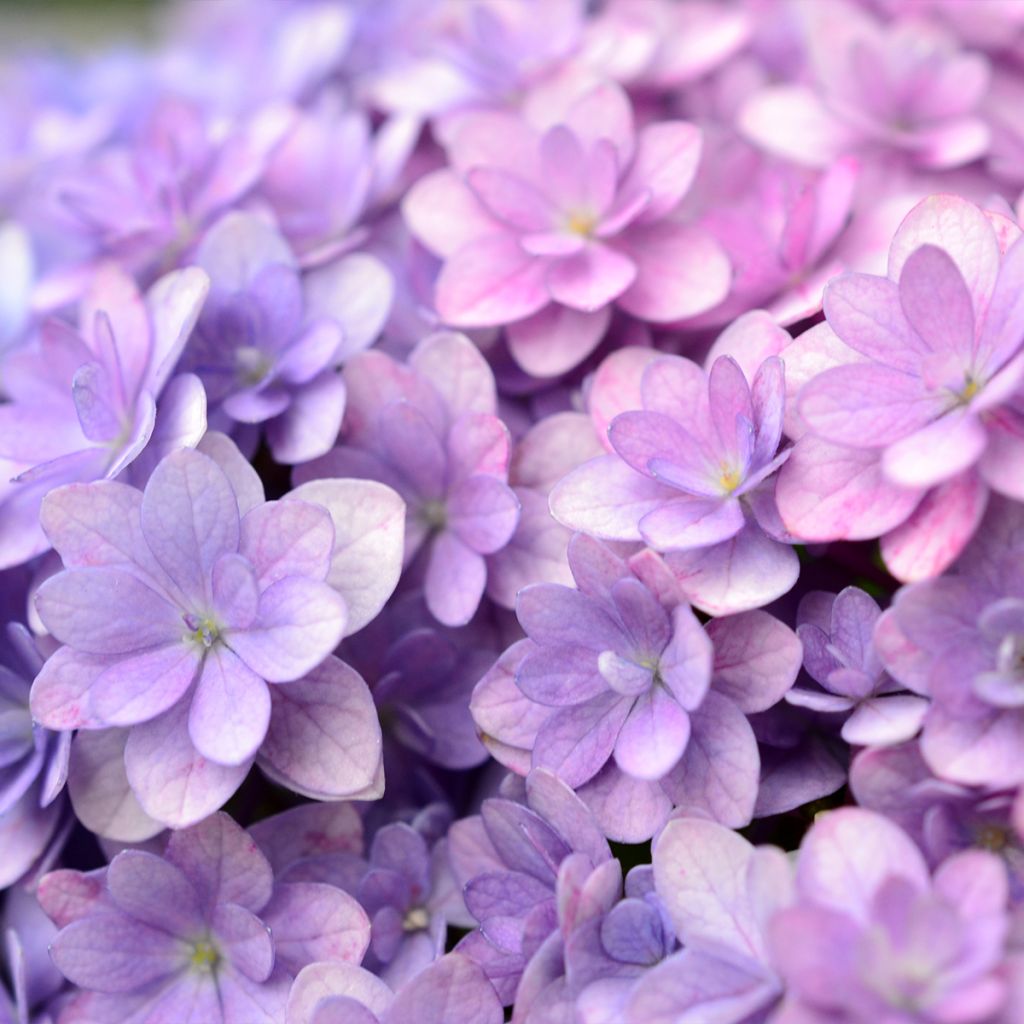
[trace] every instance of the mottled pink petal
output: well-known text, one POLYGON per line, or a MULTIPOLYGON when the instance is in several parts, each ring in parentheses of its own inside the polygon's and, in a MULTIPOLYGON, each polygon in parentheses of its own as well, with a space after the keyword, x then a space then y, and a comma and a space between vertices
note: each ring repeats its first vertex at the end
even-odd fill
POLYGON ((929 487, 947 480, 968 469, 980 458, 987 444, 987 432, 976 415, 965 409, 956 409, 924 426, 886 448, 882 455, 881 467, 886 476, 897 484, 910 488, 929 487))
POLYGON ((98 676, 89 691, 89 703, 92 713, 108 725, 130 725, 152 719, 175 704, 189 689, 198 672, 202 659, 201 648, 192 642, 180 642, 158 647, 119 660, 98 676))
POLYGON ((713 498, 681 497, 660 505, 643 516, 639 523, 639 532, 647 544, 660 551, 711 547, 735 537, 744 527, 744 512, 738 500, 731 498, 713 498))
POLYGON ((497 225, 462 179, 450 170, 443 169, 424 176, 414 183, 402 202, 402 212, 410 230, 431 251, 442 257, 450 257, 466 245, 494 233, 497 225))
POLYGON ((444 321, 460 327, 476 327, 503 324, 523 319, 537 312, 551 300, 546 286, 547 261, 524 252, 512 235, 498 234, 471 243, 461 248, 447 260, 437 281, 435 301, 439 314, 444 321))
POLYGON ((534 377, 555 377, 575 367, 595 349, 604 336, 611 318, 611 308, 606 308, 591 312, 583 312, 552 303, 533 315, 509 325, 507 331, 509 348, 518 365, 534 377))
POLYGON ((296 575, 322 581, 327 575, 335 539, 333 521, 324 508, 306 501, 296 500, 294 491, 290 500, 266 503, 252 510, 242 519, 239 549, 255 570, 259 587, 265 588, 285 576, 296 575))
POLYGON ((637 265, 638 275, 634 284, 618 298, 617 304, 629 313, 642 319, 657 323, 669 322, 694 316, 714 307, 726 297, 731 283, 731 266, 724 251, 716 240, 701 228, 664 220, 652 224, 631 226, 617 241, 617 247, 631 257, 637 265))
POLYGON ((590 242, 580 253, 558 259, 552 263, 546 279, 551 298, 557 302, 586 313, 596 312, 622 294, 637 277, 637 268, 632 260, 612 247, 598 242, 590 242))

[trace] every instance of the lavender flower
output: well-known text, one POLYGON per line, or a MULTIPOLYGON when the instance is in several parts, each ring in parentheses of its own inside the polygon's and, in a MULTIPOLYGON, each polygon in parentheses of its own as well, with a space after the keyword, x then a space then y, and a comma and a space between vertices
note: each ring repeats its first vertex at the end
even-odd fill
POLYGON ((52 946, 53 963, 80 989, 68 1012, 82 1019, 189 1019, 206 1023, 277 1022, 283 1019, 291 981, 309 962, 357 963, 366 949, 370 925, 355 901, 338 889, 318 883, 276 882, 270 865, 249 836, 225 815, 216 815, 188 829, 171 834, 161 855, 130 849, 115 856, 108 867, 95 872, 58 871, 42 879, 40 902, 59 929, 52 946))
POLYGON ((849 714, 842 726, 841 735, 849 744, 865 746, 897 743, 916 735, 929 703, 920 696, 901 693, 901 688, 884 670, 873 641, 873 630, 882 610, 863 590, 848 586, 838 596, 815 591, 805 596, 799 607, 797 633, 804 647, 804 666, 824 692, 795 687, 785 695, 788 703, 831 714, 849 714))
POLYGON ((668 357, 651 362, 643 371, 640 388, 643 409, 621 413, 610 422, 607 436, 614 453, 594 459, 567 476, 550 494, 551 513, 563 524, 608 540, 642 541, 657 550, 671 552, 671 565, 680 578, 694 580, 689 589, 695 604, 714 614, 726 614, 760 606, 788 591, 797 577, 797 560, 775 508, 773 475, 789 456, 788 448, 779 453, 784 402, 783 367, 777 359, 766 359, 750 386, 738 364, 729 357, 717 360, 708 375, 687 359, 668 357), (745 564, 749 574, 727 584, 734 564, 745 564))

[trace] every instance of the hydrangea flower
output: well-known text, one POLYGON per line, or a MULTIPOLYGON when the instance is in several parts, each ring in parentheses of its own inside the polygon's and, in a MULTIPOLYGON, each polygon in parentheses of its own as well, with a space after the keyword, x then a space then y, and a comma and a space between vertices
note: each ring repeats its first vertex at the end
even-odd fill
POLYGON ((33 715, 58 729, 124 728, 124 762, 129 785, 150 817, 182 826, 215 810, 236 789, 262 746, 268 769, 310 794, 337 792, 336 770, 352 775, 353 790, 379 785, 380 741, 366 684, 341 662, 325 660, 347 630, 359 628, 374 615, 397 582, 402 516, 397 496, 376 484, 311 485, 284 501, 263 503, 261 489, 245 476, 237 487, 214 458, 186 448, 163 459, 143 492, 115 482, 65 487, 46 500, 43 523, 68 568, 45 582, 35 597, 40 617, 62 646, 47 662, 32 686, 33 715), (361 733, 358 753, 345 751, 361 733))
POLYGON ((196 261, 211 277, 211 293, 183 362, 203 380, 214 415, 241 424, 266 424, 267 439, 275 459, 284 463, 304 462, 326 453, 337 439, 344 409, 345 387, 337 369, 345 359, 370 345, 388 316, 393 288, 388 272, 378 260, 366 255, 350 255, 301 279, 289 246, 271 224, 256 215, 233 211, 209 230, 196 252, 196 261))
POLYGON ((441 333, 420 341, 404 366, 380 352, 367 352, 347 363, 344 374, 349 397, 344 432, 346 443, 299 469, 294 476, 300 482, 326 477, 356 477, 384 482, 395 489, 407 503, 405 557, 407 566, 423 548, 422 572, 427 608, 446 626, 465 625, 475 613, 487 587, 487 557, 502 549, 512 537, 519 519, 519 502, 507 484, 510 441, 508 430, 497 416, 493 374, 474 346, 462 335, 441 333))
POLYGON ((164 1019, 209 1024, 277 1024, 283 1019, 292 978, 311 962, 358 963, 367 947, 370 924, 356 902, 337 888, 312 882, 276 882, 271 866, 249 835, 224 814, 215 815, 194 826, 171 834, 162 853, 126 849, 97 872, 58 871, 42 879, 40 902, 59 929, 52 945, 53 962, 79 990, 68 1011, 73 1019, 111 1021, 164 1019))
POLYGON ((785 696, 789 703, 826 713, 847 715, 841 729, 842 738, 852 745, 875 746, 901 742, 916 735, 929 703, 918 695, 907 694, 885 671, 873 641, 873 629, 883 611, 868 594, 856 587, 847 587, 837 595, 817 591, 805 595, 798 610, 797 634, 803 646, 805 669, 823 690, 810 690, 795 686, 785 696))
POLYGON ((895 746, 861 751, 854 759, 850 771, 850 788, 858 805, 885 815, 902 828, 917 844, 933 869, 955 853, 973 848, 988 850, 1003 861, 1009 878, 1011 898, 1018 906, 1024 897, 1024 835, 1014 826, 1015 796, 1013 790, 964 786, 939 779, 926 764, 917 743, 906 743, 895 746))
POLYGON ((790 455, 788 447, 779 452, 784 404, 783 366, 773 357, 761 364, 751 386, 733 358, 718 358, 707 375, 697 364, 680 357, 656 358, 643 368, 639 386, 642 408, 621 412, 611 420, 606 434, 613 453, 589 461, 563 479, 550 494, 551 513, 566 526, 610 541, 642 541, 657 551, 671 552, 669 563, 697 606, 714 614, 729 614, 762 605, 786 592, 796 580, 799 565, 774 503, 774 474, 790 455), (734 565, 743 577, 733 580, 734 565))
POLYGON ((494 990, 479 967, 460 953, 451 953, 438 960, 396 993, 377 977, 361 967, 337 963, 316 963, 305 968, 295 980, 287 1003, 286 1024, 446 1024, 455 1019, 466 1024, 502 1024, 504 1014, 494 990))
POLYGON ((653 849, 654 887, 684 948, 642 975, 628 998, 622 1019, 629 1024, 645 1024, 650 1020, 712 1019, 723 1024, 752 1024, 777 1017, 769 1013, 777 1004, 784 988, 769 941, 775 918, 793 899, 792 870, 783 852, 773 847, 755 847, 739 835, 718 824, 698 818, 680 817, 668 823, 653 849))
POLYGON ((606 839, 587 809, 561 780, 545 769, 535 769, 527 778, 520 800, 497 796, 484 801, 479 815, 457 821, 448 834, 452 868, 462 888, 467 907, 480 926, 456 947, 481 965, 506 1006, 511 1003, 525 967, 545 939, 558 927, 556 892, 562 864, 574 857, 582 858, 572 870, 585 876, 606 864, 616 869, 606 839))
POLYGON ((116 477, 141 454, 153 435, 172 423, 179 445, 195 445, 206 428, 205 396, 198 379, 170 380, 206 295, 209 283, 205 273, 194 267, 164 276, 142 297, 132 279, 110 264, 97 270, 79 312, 80 331, 56 319, 44 323, 34 341, 11 352, 3 362, 4 389, 9 399, 0 409, 0 459, 4 480, 0 490, 0 566, 19 565, 50 547, 38 521, 41 501, 50 490, 66 483, 116 477))
POLYGON ((87 156, 65 176, 59 188, 60 198, 71 213, 72 226, 102 254, 143 275, 174 266, 192 247, 218 215, 250 192, 259 180, 274 149, 280 144, 291 124, 292 112, 283 104, 270 103, 227 128, 200 105, 167 95, 155 105, 129 139, 117 142, 87 156))
POLYGON ((953 561, 978 526, 990 489, 1016 499, 1021 497, 1022 420, 1016 397, 1024 371, 1018 302, 1024 255, 1017 227, 955 196, 933 196, 912 210, 892 240, 887 277, 849 273, 830 282, 823 302, 829 327, 819 328, 806 358, 817 361, 818 371, 801 389, 798 406, 800 441, 780 477, 777 493, 781 518, 792 531, 809 540, 854 539, 883 535, 882 552, 889 570, 904 582, 936 575, 953 561))
POLYGON ((951 856, 931 875, 919 850, 900 829, 885 818, 858 808, 841 808, 819 819, 804 838, 797 863, 795 903, 775 913, 769 927, 771 951, 787 986, 786 1006, 776 1017, 781 1023, 820 1024, 838 1019, 861 1024, 890 1017, 938 1024, 953 1018, 971 1024, 991 1021, 1007 1003, 1007 982, 1000 969, 1009 926, 1006 871, 994 855, 978 850, 951 856))
POLYGON ((808 51, 810 83, 774 85, 755 93, 740 113, 739 126, 752 141, 785 158, 814 166, 827 166, 839 156, 852 151, 880 150, 923 168, 952 168, 968 163, 986 153, 991 135, 978 109, 990 85, 990 65, 982 55, 961 51, 957 40, 939 25, 912 16, 883 26, 851 2, 838 0, 827 5, 798 5, 791 10, 808 51))
POLYGON ((518 614, 528 639, 512 646, 475 689, 471 709, 494 755, 517 772, 546 767, 576 789, 609 836, 628 843, 650 839, 676 805, 702 808, 709 816, 738 827, 750 821, 756 799, 759 763, 756 739, 745 716, 773 706, 793 684, 800 666, 800 644, 792 631, 764 612, 756 611, 716 620, 704 630, 679 592, 649 590, 643 581, 649 574, 650 561, 639 559, 636 573, 605 546, 582 534, 570 543, 569 558, 578 589, 540 583, 521 592, 518 614))
POLYGON ((409 192, 402 207, 413 234, 445 261, 436 287, 436 310, 443 321, 457 327, 508 326, 509 349, 520 366, 536 377, 554 376, 573 368, 595 348, 608 327, 613 305, 639 318, 664 324, 692 316, 718 303, 728 291, 729 265, 719 246, 705 233, 672 217, 695 174, 702 144, 699 129, 685 122, 657 122, 636 130, 630 101, 620 87, 605 82, 579 96, 564 111, 547 109, 535 124, 512 112, 479 113, 461 118, 446 145, 451 166, 424 177, 409 192))
MULTIPOLYGON (((57 839, 66 836, 66 800, 61 796, 67 776, 71 734, 51 732, 34 722, 29 706, 31 681, 42 666, 43 658, 25 627, 14 623, 8 626, 0 650, 0 809, 0 844, 4 852, 0 867, 0 890, 12 884, 28 871, 57 839)), ((15 582, 8 578, 4 585, 13 586, 15 582)))

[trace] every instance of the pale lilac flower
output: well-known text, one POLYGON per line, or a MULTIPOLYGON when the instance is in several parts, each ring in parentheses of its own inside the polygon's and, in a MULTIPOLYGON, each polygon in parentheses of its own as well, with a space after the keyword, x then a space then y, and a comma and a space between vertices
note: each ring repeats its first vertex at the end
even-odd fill
POLYGON ((511 1003, 525 967, 544 940, 558 928, 556 893, 561 872, 566 862, 574 862, 573 873, 586 877, 603 865, 617 872, 616 886, 622 882, 605 837, 590 813, 566 785, 545 769, 534 769, 527 778, 519 799, 496 797, 484 801, 480 815, 458 821, 449 832, 449 848, 452 868, 462 888, 467 907, 481 927, 461 941, 457 948, 481 965, 505 1005, 511 1003))
POLYGON ((476 108, 502 108, 511 98, 527 90, 531 84, 556 71, 577 46, 584 26, 585 4, 580 0, 550 0, 540 21, 530 0, 482 0, 469 6, 459 0, 390 0, 362 22, 363 38, 358 37, 354 55, 370 50, 373 59, 357 78, 357 91, 375 108, 427 117, 476 108))
POLYGON ((776 1017, 780 1024, 824 1024, 838 1019, 858 1024, 888 1019, 937 1024, 954 1019, 969 1024, 991 1021, 1007 1002, 1007 981, 1001 970, 1009 924, 1006 873, 998 859, 988 852, 970 851, 952 856, 931 875, 920 851, 900 829, 885 818, 860 808, 842 808, 818 819, 802 842, 796 870, 796 902, 775 914, 769 928, 771 953, 787 986, 786 1006, 776 1017))
POLYGON ((514 533, 520 514, 519 502, 507 483, 510 442, 508 430, 496 414, 495 379, 477 349, 464 336, 442 332, 421 341, 403 366, 380 352, 366 352, 347 363, 344 373, 348 396, 343 445, 299 468, 294 478, 302 482, 324 477, 355 477, 380 481, 394 488, 407 503, 405 558, 407 567, 420 552, 426 603, 432 614, 446 626, 464 625, 473 617, 486 590, 488 574, 487 557, 504 548, 514 533))
POLYGON ((579 534, 570 545, 570 562, 579 590, 544 583, 522 591, 518 614, 529 639, 512 646, 475 689, 470 707, 493 755, 519 774, 540 766, 556 773, 579 793, 610 837, 627 843, 650 839, 676 805, 702 809, 709 816, 738 828, 749 822, 757 799, 758 745, 745 715, 766 710, 780 699, 797 677, 801 648, 792 630, 759 610, 713 621, 705 632, 679 594, 669 594, 664 604, 620 558, 594 540, 579 534))
POLYGON ((903 829, 917 844, 933 869, 955 852, 974 848, 987 850, 1001 858, 1009 876, 1011 897, 1018 906, 1024 898, 1024 837, 1014 827, 1014 794, 1013 790, 966 786, 938 778, 921 755, 918 743, 906 743, 895 746, 861 751, 854 759, 850 771, 850 789, 858 805, 887 816, 903 829))
POLYGON ((79 312, 79 332, 57 319, 43 324, 36 339, 10 353, 3 363, 4 388, 9 401, 0 408, 0 463, 4 482, 0 486, 0 566, 16 565, 47 550, 50 545, 39 525, 39 506, 47 492, 65 483, 116 477, 142 453, 153 434, 172 422, 181 445, 194 445, 206 430, 205 397, 197 379, 170 380, 205 298, 209 281, 203 272, 193 267, 164 276, 142 297, 132 279, 110 264, 97 270, 79 312))
POLYGON ((567 476, 551 491, 550 504, 554 517, 567 526, 607 540, 643 542, 659 552, 670 552, 668 561, 694 605, 713 614, 728 614, 764 605, 787 591, 797 579, 798 561, 774 505, 775 472, 789 457, 788 447, 779 452, 784 412, 784 368, 777 358, 766 359, 750 384, 732 357, 718 358, 708 374, 693 362, 677 356, 653 360, 643 369, 639 387, 642 408, 619 413, 607 427, 612 454, 591 460, 567 476))
POLYGON ((345 386, 337 370, 347 358, 370 345, 387 319, 393 291, 390 275, 381 263, 367 255, 349 255, 302 278, 287 242, 269 222, 253 214, 232 212, 214 224, 196 251, 196 261, 211 277, 211 293, 183 359, 183 367, 196 373, 205 385, 213 417, 241 424, 265 424, 268 443, 275 460, 285 463, 305 462, 322 455, 334 444, 341 426, 345 402, 345 386))
POLYGON ((809 166, 826 167, 842 154, 854 152, 900 158, 920 168, 949 168, 964 165, 985 154, 991 135, 978 110, 988 88, 991 68, 983 56, 960 50, 958 41, 937 24, 910 17, 882 26, 847 0, 834 0, 827 4, 797 4, 792 7, 807 52, 810 76, 809 83, 772 85, 754 94, 739 114, 739 127, 753 142, 778 155, 809 166))
POLYGON ((95 247, 98 258, 110 258, 146 276, 173 267, 197 242, 205 229, 217 216, 245 196, 258 182, 270 157, 290 127, 292 114, 288 107, 272 104, 226 125, 195 103, 164 95, 129 141, 107 146, 68 171, 58 194, 73 215, 74 227, 95 247))
MULTIPOLYGON (((585 898, 560 900, 560 920, 564 967, 563 1002, 568 1004, 567 1021, 579 1020, 583 1024, 614 1024, 625 1019, 625 1006, 638 979, 672 953, 677 947, 674 927, 666 909, 654 889, 653 872, 648 864, 631 869, 625 880, 625 898, 619 899, 606 883, 603 890, 587 878, 579 893, 585 898)), ((546 969, 550 976, 558 970, 551 957, 545 965, 539 953, 529 966, 518 994, 517 1007, 523 999, 527 985, 546 969)), ((545 1013, 559 987, 560 976, 544 987, 533 1001, 537 1020, 545 1020, 545 1013)), ((567 871, 559 883, 567 889, 573 880, 567 871)))
POLYGON ((347 107, 339 95, 327 90, 309 107, 297 112, 290 132, 275 150, 259 186, 258 195, 270 205, 278 225, 304 267, 315 266, 359 247, 368 230, 359 223, 373 216, 385 202, 393 198, 422 129, 418 118, 398 116, 387 119, 374 131, 369 115, 358 107, 347 107))
POLYGON ((380 792, 380 737, 369 691, 355 672, 329 655, 345 632, 360 628, 375 615, 395 585, 400 562, 401 503, 394 493, 375 484, 353 481, 309 485, 281 502, 264 503, 259 481, 225 460, 230 477, 210 455, 186 449, 165 458, 142 492, 114 482, 67 487, 46 499, 43 522, 68 568, 41 586, 36 599, 40 617, 63 646, 48 661, 33 685, 32 712, 41 721, 62 729, 96 730, 117 727, 124 752, 125 780, 149 816, 182 827, 218 808, 240 783, 258 751, 265 769, 290 787, 314 796, 380 792))
POLYGON ((52 959, 60 971, 80 989, 67 1012, 70 1019, 111 1022, 127 1020, 191 1020, 205 1024, 276 1024, 283 1019, 292 978, 311 962, 358 963, 367 947, 370 923, 356 902, 341 890, 317 882, 276 882, 273 870, 250 836, 224 814, 215 815, 193 827, 171 834, 161 855, 136 849, 120 852, 107 867, 96 872, 57 871, 40 882, 40 902, 59 929, 52 946, 52 959))
POLYGON ((700 158, 700 130, 685 122, 659 122, 636 130, 630 102, 619 87, 607 82, 583 94, 565 112, 545 110, 546 122, 533 125, 513 113, 481 113, 461 118, 447 143, 451 166, 422 178, 409 192, 402 207, 412 232, 445 262, 437 283, 435 302, 441 320, 458 327, 508 326, 509 349, 520 366, 535 377, 555 376, 572 368, 593 351, 608 327, 613 305, 643 320, 665 323, 695 315, 719 303, 729 288, 729 265, 720 248, 705 232, 671 217, 689 186, 700 158))
POLYGON ((753 847, 745 838, 718 824, 698 818, 681 817, 668 823, 656 842, 653 853, 655 891, 667 911, 683 948, 643 975, 628 1000, 622 1020, 629 1024, 645 1024, 653 1020, 713 1020, 721 1024, 759 1024, 778 1002, 783 988, 769 944, 769 926, 780 910, 792 902, 792 870, 784 853, 773 847, 753 847))
POLYGON ((784 698, 790 703, 816 711, 846 716, 840 735, 849 744, 863 746, 879 746, 908 740, 917 733, 928 706, 927 700, 917 695, 904 693, 901 686, 886 673, 873 643, 873 629, 882 612, 873 599, 860 588, 848 587, 836 595, 816 591, 806 595, 799 606, 797 633, 803 646, 805 669, 823 689, 816 691, 794 686, 784 698))
POLYGON ((35 275, 35 266, 30 237, 21 225, 12 220, 0 223, 0 326, 0 353, 4 353, 15 346, 22 338, 29 319, 31 291, 35 275))
POLYGON ((461 1024, 501 1024, 504 1018, 500 1002, 483 972, 468 958, 456 952, 441 958, 396 992, 369 971, 354 965, 334 963, 316 963, 305 968, 296 979, 289 994, 285 1024, 449 1024, 457 1019, 461 1024))
MULTIPOLYGON (((19 624, 8 625, 0 647, 0 850, 0 890, 12 884, 32 868, 50 849, 55 855, 67 832, 66 799, 62 794, 68 771, 70 734, 52 732, 34 721, 29 705, 31 681, 42 667, 43 657, 28 631, 19 624)), ((17 582, 8 578, 3 585, 16 588, 17 582)))
POLYGON ((910 213, 892 240, 887 277, 849 273, 830 282, 824 304, 828 323, 812 329, 789 362, 816 362, 816 372, 801 390, 793 429, 801 435, 777 485, 779 511, 788 528, 807 540, 860 539, 882 535, 882 556, 891 572, 904 582, 936 575, 952 563, 976 529, 991 489, 1015 499, 1022 497, 1020 465, 1024 464, 1024 414, 1018 394, 1024 374, 1019 299, 1024 258, 1019 229, 1005 218, 987 214, 962 198, 944 195, 927 198, 910 213))

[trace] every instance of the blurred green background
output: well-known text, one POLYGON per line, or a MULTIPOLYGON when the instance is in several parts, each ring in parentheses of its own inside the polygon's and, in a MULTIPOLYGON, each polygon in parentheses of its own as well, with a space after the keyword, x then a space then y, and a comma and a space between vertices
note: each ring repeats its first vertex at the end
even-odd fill
MULTIPOLYGON (((105 42, 114 44, 121 39, 145 37, 157 33, 161 10, 169 6, 162 0, 0 0, 0 50, 9 51, 26 45, 35 48, 51 45, 70 48, 91 47, 105 42)), ((184 0, 189 3, 217 3, 219 0, 184 0)))

